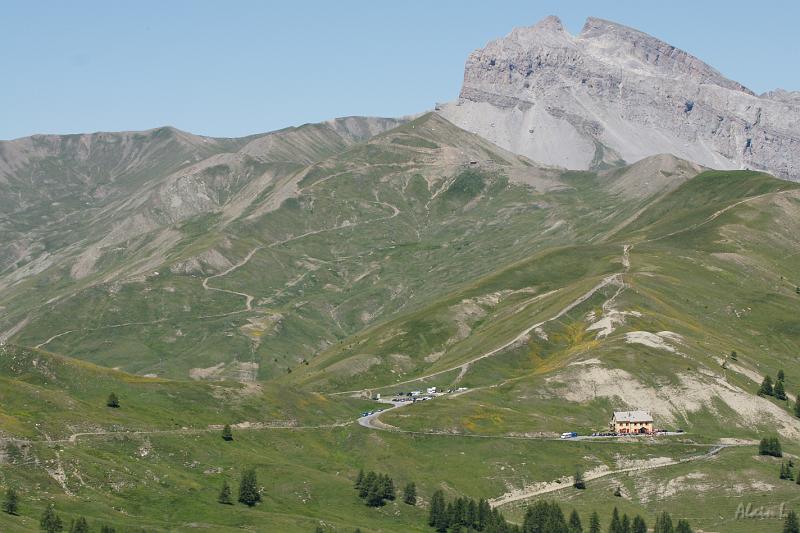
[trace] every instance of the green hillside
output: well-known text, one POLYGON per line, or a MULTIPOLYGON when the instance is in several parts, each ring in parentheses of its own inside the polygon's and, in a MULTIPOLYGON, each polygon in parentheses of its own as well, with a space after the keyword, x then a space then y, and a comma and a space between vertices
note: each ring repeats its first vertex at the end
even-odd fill
POLYGON ((514 522, 521 522, 527 506, 538 499, 557 499, 566 513, 577 508, 585 524, 594 509, 606 525, 614 506, 652 521, 662 509, 690 520, 695 530, 732 532, 779 531, 780 519, 737 519, 738 504, 796 506, 800 485, 777 478, 781 459, 758 455, 758 439, 778 435, 786 460, 796 458, 800 426, 793 402, 800 389, 800 275, 800 187, 751 171, 711 171, 667 155, 592 173, 541 167, 454 126, 433 113, 402 123, 375 119, 345 119, 245 139, 208 141, 168 129, 164 146, 132 135, 138 152, 101 150, 98 162, 76 160, 71 149, 28 164, 43 170, 41 186, 64 174, 64 189, 97 164, 69 213, 47 207, 60 199, 26 190, 26 213, 3 207, 5 253, 0 278, 0 490, 15 486, 22 498, 20 517, 0 512, 0 531, 37 531, 39 515, 51 501, 64 519, 85 515, 97 530, 105 522, 123 531, 212 530, 378 532, 430 531, 426 517, 433 492, 488 500, 514 522), (559 440, 564 431, 605 432, 612 410, 646 409, 670 436, 559 440), (421 498, 415 507, 396 500, 376 509, 365 506, 352 487, 359 469, 388 473, 398 489, 413 480, 421 498), (263 502, 252 508, 215 502, 224 480, 236 488, 243 468, 257 470, 263 502), (392 406, 369 400, 432 386, 451 393, 363 418, 362 413, 392 406), (756 394, 763 378, 781 373, 788 399, 756 394), (586 473, 586 491, 571 487, 576 469, 586 473), (115 185, 97 181, 123 166, 115 185), (233 424, 234 441, 221 439, 224 424, 233 424), (122 406, 105 405, 112 391, 122 406))

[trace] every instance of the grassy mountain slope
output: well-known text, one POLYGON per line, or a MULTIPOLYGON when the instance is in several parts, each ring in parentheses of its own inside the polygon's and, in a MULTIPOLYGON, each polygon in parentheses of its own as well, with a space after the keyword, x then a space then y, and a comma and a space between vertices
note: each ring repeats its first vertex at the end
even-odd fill
MULTIPOLYGON (((8 339, 0 358, 0 461, 4 462, 0 486, 19 486, 26 497, 23 517, 0 516, 0 529, 35 530, 37 515, 50 500, 67 516, 81 514, 125 528, 311 531, 319 524, 331 531, 425 531, 426 504, 433 492, 490 498, 515 520, 532 499, 557 497, 567 509, 598 510, 606 522, 611 506, 652 519, 662 508, 687 518, 705 531, 773 531, 777 522, 733 519, 743 493, 755 504, 796 500, 796 484, 776 480, 779 460, 756 456, 756 438, 780 433, 786 454, 796 454, 800 427, 789 402, 754 395, 761 378, 785 370, 787 392, 800 391, 797 258, 800 253, 800 188, 759 173, 709 171, 667 155, 596 173, 539 167, 429 114, 394 128, 366 121, 307 126, 248 141, 136 189, 122 210, 105 212, 112 227, 120 216, 158 223, 120 245, 105 241, 83 278, 57 257, 43 270, 16 268, 3 275, 3 328, 8 339), (612 409, 650 409, 659 427, 687 430, 685 435, 643 440, 560 442, 558 432, 604 430, 612 409), (423 502, 413 509, 396 502, 373 511, 353 495, 352 481, 360 467, 389 472, 398 484, 416 480, 423 502), (408 391, 424 384, 467 391, 381 413, 382 432, 354 422, 372 403, 359 399, 366 392, 408 391), (213 503, 223 478, 235 484, 242 467, 257 466, 266 501, 252 510, 213 503), (587 492, 572 490, 568 479, 578 467, 590 474, 587 492), (169 189, 191 191, 192 205, 174 205, 169 189), (236 423, 234 443, 222 442, 218 427, 236 423), (105 398, 113 389, 123 401, 121 410, 105 408, 105 398), (196 203, 201 190, 211 203, 196 203)), ((86 239, 63 253, 73 258, 86 254, 94 241, 86 239)))

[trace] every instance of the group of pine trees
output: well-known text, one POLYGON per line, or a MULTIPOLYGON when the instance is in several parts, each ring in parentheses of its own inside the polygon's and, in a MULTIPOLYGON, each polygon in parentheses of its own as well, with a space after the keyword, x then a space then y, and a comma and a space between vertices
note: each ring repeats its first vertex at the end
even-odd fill
POLYGON ((759 455, 777 457, 783 457, 782 448, 779 439, 776 437, 766 437, 761 439, 759 446, 759 455))
MULTIPOLYGON (((365 474, 361 469, 354 484, 354 488, 358 491, 358 495, 369 507, 380 507, 384 505, 387 500, 395 500, 396 496, 394 482, 388 475, 371 471, 365 474)), ((407 486, 404 492, 404 501, 412 499, 411 488, 407 486)), ((416 503, 416 489, 414 485, 413 490, 413 502, 416 503)))
POLYGON ((779 400, 786 400, 787 396, 785 390, 785 375, 783 370, 779 370, 774 383, 770 375, 765 376, 757 393, 762 396, 772 396, 779 400))
MULTIPOLYGON (((779 479, 784 480, 794 480, 794 476, 793 469, 794 463, 790 460, 787 462, 782 462, 780 466, 779 479)), ((800 484, 800 476, 798 476, 798 484, 800 484)))
MULTIPOLYGON (((40 518, 40 528, 43 533, 60 533, 65 531, 64 524, 61 518, 57 513, 54 506, 51 504, 45 509, 40 518)), ((2 507, 3 512, 15 516, 19 514, 19 494, 12 488, 8 488, 5 495, 2 507)), ((89 533, 91 530, 85 517, 82 516, 70 521, 70 526, 66 531, 69 533, 89 533)), ((100 533, 115 533, 115 528, 107 525, 101 525, 100 533)))
MULTIPOLYGON (((442 491, 437 491, 432 495, 429 519, 429 525, 439 533, 485 532, 490 533, 585 533, 646 533, 650 532, 645 521, 639 514, 630 519, 627 514, 620 514, 616 506, 613 510, 610 524, 606 531, 602 528, 598 514, 593 511, 585 530, 579 515, 574 509, 567 519, 559 504, 553 501, 540 501, 529 507, 525 513, 522 526, 509 524, 497 510, 491 508, 486 500, 475 501, 470 499, 460 498, 446 504, 442 491)), ((686 520, 681 519, 674 523, 671 516, 665 511, 656 517, 653 533, 693 533, 691 526, 686 520)))
MULTIPOLYGON (((584 533, 601 533, 602 527, 597 512, 592 512, 586 530, 584 528, 578 512, 574 509, 567 520, 557 502, 538 502, 527 510, 522 528, 522 533, 584 533)), ((607 529, 608 533, 647 533, 648 529, 645 521, 641 516, 637 515, 630 519, 627 514, 620 514, 616 506, 612 512, 611 521, 607 529)), ((667 513, 663 513, 657 519, 654 531, 660 533, 691 533, 692 529, 685 520, 679 520, 677 528, 673 527, 671 518, 667 513)))
MULTIPOLYGON (((248 469, 243 472, 240 480, 238 501, 250 507, 255 506, 262 499, 260 490, 258 486, 257 475, 255 469, 248 469)), ((231 488, 227 481, 224 482, 217 499, 218 503, 226 505, 233 505, 232 493, 231 488)))
POLYGON ((520 533, 519 527, 509 524, 497 509, 492 509, 487 501, 483 499, 476 502, 474 499, 460 498, 447 503, 444 494, 441 490, 436 490, 431 498, 428 524, 439 533, 465 533, 472 531, 491 533, 520 533))

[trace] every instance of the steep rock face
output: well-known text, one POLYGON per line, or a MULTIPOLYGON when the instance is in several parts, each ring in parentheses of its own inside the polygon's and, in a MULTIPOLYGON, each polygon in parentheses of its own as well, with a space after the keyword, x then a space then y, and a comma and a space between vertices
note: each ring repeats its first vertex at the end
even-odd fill
POLYGON ((744 86, 729 79, 695 57, 660 40, 630 28, 600 19, 589 18, 579 36, 569 34, 558 19, 550 16, 531 28, 520 28, 472 53, 466 63, 463 87, 457 102, 443 106, 439 111, 455 124, 481 135, 503 147, 541 162, 580 170, 625 161, 631 163, 653 154, 670 153, 706 166, 720 169, 751 168, 765 170, 785 179, 800 180, 800 100, 795 93, 776 91, 758 96, 744 86))

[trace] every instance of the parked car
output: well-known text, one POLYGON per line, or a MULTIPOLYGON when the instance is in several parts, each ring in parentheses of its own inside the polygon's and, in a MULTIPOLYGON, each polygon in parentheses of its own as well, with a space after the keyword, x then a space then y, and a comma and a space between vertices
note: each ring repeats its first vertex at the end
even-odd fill
POLYGON ((568 439, 577 437, 579 435, 575 432, 564 432, 566 433, 562 433, 560 438, 563 439, 568 439))

